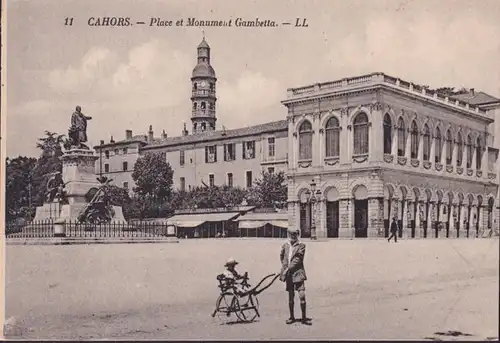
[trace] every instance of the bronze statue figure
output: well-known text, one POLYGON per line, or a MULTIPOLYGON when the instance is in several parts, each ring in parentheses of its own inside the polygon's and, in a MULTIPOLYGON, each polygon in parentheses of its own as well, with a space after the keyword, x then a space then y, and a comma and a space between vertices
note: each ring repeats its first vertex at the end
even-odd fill
POLYGON ((58 203, 62 201, 65 195, 64 189, 65 185, 63 181, 61 172, 56 172, 51 176, 47 182, 46 201, 48 203, 52 202, 57 199, 58 203))
POLYGON ((87 142, 87 132, 86 134, 87 126, 87 121, 93 118, 89 116, 85 116, 81 111, 81 107, 76 105, 76 109, 73 113, 71 117, 71 125, 68 132, 68 135, 70 142, 71 147, 76 147, 82 149, 90 149, 83 143, 87 142))
POLYGON ((85 206, 81 212, 78 217, 78 222, 81 223, 100 224, 105 223, 109 223, 112 219, 115 214, 114 210, 111 203, 109 188, 110 184, 112 180, 107 178, 100 186, 90 202, 85 206))

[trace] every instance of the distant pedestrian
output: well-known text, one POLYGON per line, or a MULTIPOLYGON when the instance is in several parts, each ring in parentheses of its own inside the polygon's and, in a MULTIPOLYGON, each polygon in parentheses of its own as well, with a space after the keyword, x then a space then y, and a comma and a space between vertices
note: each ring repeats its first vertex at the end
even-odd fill
POLYGON ((391 224, 390 229, 391 234, 389 238, 388 239, 388 243, 394 237, 395 242, 397 243, 397 239, 398 227, 397 218, 395 217, 393 217, 393 220, 391 224))
POLYGON ((280 280, 286 283, 286 290, 288 293, 289 308, 290 316, 286 323, 291 324, 296 321, 294 314, 294 302, 295 290, 299 294, 300 306, 302 314, 301 322, 307 325, 311 325, 311 319, 306 317, 305 279, 306 281, 307 279, 304 266, 304 259, 306 247, 304 243, 300 242, 298 238, 299 230, 295 229, 288 229, 288 241, 281 247, 280 258, 282 266, 281 271, 280 280))

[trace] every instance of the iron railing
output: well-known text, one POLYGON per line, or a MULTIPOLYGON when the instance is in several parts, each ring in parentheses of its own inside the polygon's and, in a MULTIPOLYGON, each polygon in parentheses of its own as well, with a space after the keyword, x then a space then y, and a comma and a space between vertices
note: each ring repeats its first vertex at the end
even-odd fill
MULTIPOLYGON (((67 221, 63 224, 66 237, 83 238, 163 238, 167 236, 167 227, 166 223, 150 222, 143 222, 139 221, 131 223, 110 223, 94 224, 80 223, 76 221, 67 221)), ((52 220, 45 220, 23 224, 13 223, 7 224, 5 233, 7 239, 12 238, 46 238, 55 237, 54 230, 54 224, 57 224, 52 220)))

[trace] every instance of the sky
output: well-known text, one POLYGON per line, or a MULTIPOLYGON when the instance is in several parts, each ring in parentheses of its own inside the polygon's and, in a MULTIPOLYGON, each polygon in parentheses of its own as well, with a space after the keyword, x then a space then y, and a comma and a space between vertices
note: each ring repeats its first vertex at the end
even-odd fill
POLYGON ((204 32, 211 49, 212 64, 217 74, 217 127, 234 128, 285 119, 288 111, 280 102, 286 98, 286 89, 374 72, 380 72, 432 87, 449 86, 473 88, 500 97, 500 1, 430 0, 357 1, 321 0, 284 1, 174 0, 157 1, 93 0, 7 0, 7 43, 7 156, 14 157, 20 155, 39 156, 35 143, 45 130, 67 134, 71 113, 80 104, 83 113, 92 117, 88 127, 89 145, 97 145, 100 140, 123 139, 128 128, 135 134, 144 134, 152 124, 156 137, 164 130, 170 136, 180 136, 184 121, 190 130, 191 100, 191 73, 196 63, 196 49, 204 32), (280 26, 275 28, 155 27, 136 25, 128 27, 92 27, 87 24, 88 18, 104 16, 130 17, 132 22, 143 21, 149 24, 151 17, 174 21, 191 17, 208 20, 255 19, 295 22, 295 18, 306 18, 309 27, 280 26), (66 17, 73 17, 73 26, 64 26, 66 17))

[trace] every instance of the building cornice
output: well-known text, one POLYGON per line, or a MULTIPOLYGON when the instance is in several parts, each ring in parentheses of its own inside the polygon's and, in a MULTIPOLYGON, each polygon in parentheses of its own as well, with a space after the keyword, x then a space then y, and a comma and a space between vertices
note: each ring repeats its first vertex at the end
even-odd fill
POLYGON ((330 82, 316 84, 304 87, 288 89, 288 99, 282 101, 282 104, 288 107, 298 104, 314 103, 316 101, 330 98, 339 98, 348 95, 357 95, 366 93, 381 89, 390 90, 419 100, 423 100, 448 109, 468 115, 489 123, 494 122, 492 116, 478 106, 474 106, 462 101, 449 99, 448 97, 444 97, 436 92, 430 92, 424 88, 409 82, 380 73, 373 73, 373 74, 330 82))

